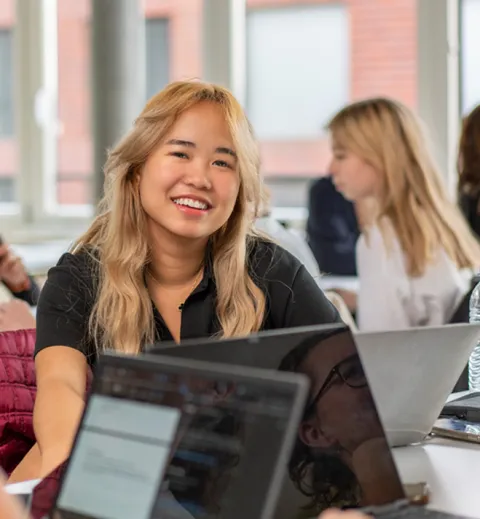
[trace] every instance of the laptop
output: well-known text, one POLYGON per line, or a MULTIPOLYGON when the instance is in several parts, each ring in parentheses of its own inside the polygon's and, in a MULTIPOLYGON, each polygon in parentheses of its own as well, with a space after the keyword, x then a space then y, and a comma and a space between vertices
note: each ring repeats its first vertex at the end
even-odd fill
POLYGON ((269 519, 275 509, 308 391, 308 378, 303 375, 161 357, 136 357, 106 355, 100 359, 90 394, 68 462, 34 487, 31 509, 32 519, 39 519, 49 512, 56 519, 183 519, 219 517, 227 519, 269 519))
POLYGON ((291 371, 308 375, 310 382, 310 395, 299 425, 296 441, 288 465, 288 474, 274 515, 275 519, 307 519, 315 517, 329 507, 360 508, 378 517, 416 517, 420 516, 457 517, 417 506, 413 506, 405 493, 374 399, 353 334, 344 324, 264 332, 242 339, 232 339, 221 341, 203 340, 177 346, 157 345, 150 351, 183 358, 187 356, 205 359, 220 359, 224 362, 240 362, 248 366, 275 367, 281 371, 291 371))
POLYGON ((360 353, 391 445, 400 446, 422 441, 431 431, 456 383, 466 366, 470 355, 480 338, 480 324, 453 324, 436 327, 411 328, 406 330, 368 333, 355 333, 355 339, 360 353))
MULTIPOLYGON (((480 326, 476 324, 458 324, 427 328, 416 328, 398 331, 363 333, 355 333, 355 340, 366 369, 369 381, 391 446, 402 446, 423 440, 430 432, 456 382, 466 365, 470 354, 480 336, 480 326)), ((184 341, 181 346, 171 343, 159 343, 151 349, 152 353, 160 352, 170 356, 273 369, 277 369, 281 358, 290 350, 313 334, 345 329, 344 323, 263 332, 244 338, 222 341, 207 339, 184 341)))

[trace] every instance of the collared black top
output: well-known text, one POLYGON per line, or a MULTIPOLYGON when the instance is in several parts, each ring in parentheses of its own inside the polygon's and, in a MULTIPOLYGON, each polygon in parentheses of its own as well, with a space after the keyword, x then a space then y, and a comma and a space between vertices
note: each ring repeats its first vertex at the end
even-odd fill
MULTIPOLYGON (((262 329, 267 330, 337 322, 341 320, 335 308, 327 299, 316 282, 297 258, 275 244, 258 239, 250 249, 248 260, 249 274, 266 295, 266 312, 262 329)), ((56 345, 72 347, 85 353, 90 364, 94 364, 96 356, 94 343, 87 338, 89 317, 95 300, 95 269, 90 255, 86 253, 71 254, 66 252, 60 259, 57 265, 50 270, 38 304, 37 317, 36 353, 45 348, 56 345)), ((220 331, 215 309, 216 303, 216 285, 210 261, 207 261, 203 279, 186 301, 182 310, 181 339, 203 338, 212 336, 220 331)), ((173 341, 172 335, 152 302, 152 309, 156 326, 157 339, 163 341, 173 341)))

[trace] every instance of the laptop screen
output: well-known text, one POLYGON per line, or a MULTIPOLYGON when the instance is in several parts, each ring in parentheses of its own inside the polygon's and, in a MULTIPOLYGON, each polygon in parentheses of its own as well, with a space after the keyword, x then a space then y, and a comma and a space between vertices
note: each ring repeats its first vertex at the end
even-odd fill
POLYGON ((264 332, 251 337, 220 342, 194 341, 176 348, 155 348, 155 352, 174 356, 299 372, 307 375, 311 385, 309 399, 300 424, 293 454, 288 465, 288 477, 277 508, 276 519, 298 519, 314 517, 328 507, 354 507, 386 504, 406 497, 399 477, 353 337, 349 329, 343 325, 333 325, 264 332))
MULTIPOLYGON (((281 457, 285 436, 299 392, 298 385, 248 377, 236 379, 226 375, 156 365, 156 369, 146 368, 153 363, 131 361, 119 364, 106 362, 97 377, 56 501, 54 517, 62 518, 147 519, 151 517, 170 519, 225 517, 231 518, 260 517, 274 473, 278 471, 277 459, 281 457), (250 476, 255 465, 255 478, 250 476)), ((58 473, 34 491, 32 514, 36 519, 44 514, 49 492, 51 502, 60 478, 58 473)))
POLYGON ((311 382, 310 394, 299 426, 297 439, 288 467, 290 481, 301 496, 301 509, 307 517, 312 517, 328 507, 354 507, 386 504, 406 497, 399 477, 352 334, 348 329, 337 329, 310 335, 302 340, 281 360, 279 369, 301 372, 307 375, 311 382))

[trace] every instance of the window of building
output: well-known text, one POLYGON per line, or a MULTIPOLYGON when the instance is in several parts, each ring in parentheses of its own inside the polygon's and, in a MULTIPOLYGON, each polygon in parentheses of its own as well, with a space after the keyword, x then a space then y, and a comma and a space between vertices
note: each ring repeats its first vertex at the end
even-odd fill
POLYGON ((248 74, 247 97, 247 110, 259 137, 266 140, 306 139, 317 138, 323 125, 333 113, 348 101, 350 84, 349 77, 349 33, 347 9, 344 5, 318 5, 250 10, 247 20, 247 68, 248 74))
POLYGON ((0 29, 0 137, 11 137, 13 134, 13 90, 12 86, 13 64, 12 54, 13 50, 12 45, 12 31, 9 29, 0 29))
POLYGON ((146 88, 147 100, 162 89, 168 84, 170 76, 169 47, 169 26, 168 19, 164 18, 151 18, 146 20, 146 88))
POLYGON ((462 0, 461 5, 461 84, 462 112, 467 113, 480 103, 480 76, 479 72, 480 68, 480 34, 478 30, 480 23, 480 0, 462 0))

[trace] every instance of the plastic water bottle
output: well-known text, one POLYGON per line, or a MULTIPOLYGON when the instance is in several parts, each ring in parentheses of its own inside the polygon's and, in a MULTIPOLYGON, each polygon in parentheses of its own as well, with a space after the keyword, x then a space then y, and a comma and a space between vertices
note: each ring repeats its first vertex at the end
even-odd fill
MULTIPOLYGON (((480 342, 478 342, 470 356, 469 363, 469 389, 471 390, 480 391, 480 342)), ((480 323, 480 282, 476 284, 470 298, 469 311, 469 319, 470 323, 480 323)))

